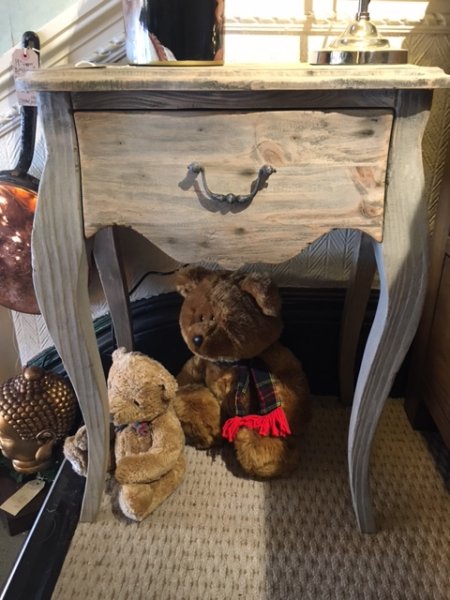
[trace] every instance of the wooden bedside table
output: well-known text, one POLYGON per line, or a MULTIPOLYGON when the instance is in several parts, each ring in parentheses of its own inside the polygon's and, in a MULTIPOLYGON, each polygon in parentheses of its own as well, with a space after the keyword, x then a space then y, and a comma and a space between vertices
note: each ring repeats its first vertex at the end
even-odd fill
MULTIPOLYGON (((364 533, 376 530, 369 489, 369 459, 373 436, 390 386, 415 332, 423 302, 427 256, 427 236, 420 143, 434 87, 450 87, 450 78, 437 68, 402 67, 274 67, 241 66, 180 68, 115 66, 89 69, 64 68, 29 73, 18 87, 39 92, 39 109, 47 145, 47 160, 41 184, 33 236, 34 281, 41 311, 76 391, 89 433, 89 468, 81 520, 95 520, 104 486, 109 433, 107 394, 92 324, 88 295, 85 239, 108 225, 131 226, 177 260, 187 262, 209 259, 231 268, 247 262, 277 262, 288 259, 333 228, 356 228, 371 238, 380 274, 381 296, 373 327, 366 347, 353 401, 348 446, 350 485, 358 525, 364 533), (260 187, 253 183, 264 164, 275 169, 260 187), (204 182, 215 194, 230 195, 223 199, 208 199, 204 182), (204 171, 186 168, 192 163, 199 163, 204 171), (244 200, 250 192, 258 191, 253 199, 244 200)), ((351 293, 347 305, 348 315, 358 308, 358 295, 351 293)))

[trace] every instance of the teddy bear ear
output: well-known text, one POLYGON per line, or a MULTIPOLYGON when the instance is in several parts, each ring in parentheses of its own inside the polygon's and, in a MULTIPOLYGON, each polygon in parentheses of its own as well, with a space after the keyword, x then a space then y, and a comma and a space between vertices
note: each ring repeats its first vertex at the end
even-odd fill
POLYGON ((167 395, 169 398, 175 395, 176 392, 178 388, 178 384, 177 381, 168 371, 164 370, 163 385, 164 389, 167 393, 167 395))
POLYGON ((255 273, 252 273, 245 276, 239 283, 240 288, 249 294, 255 299, 263 314, 268 316, 277 317, 280 315, 281 307, 281 299, 277 287, 268 276, 255 273))
POLYGON ((214 272, 212 271, 200 266, 187 266, 178 270, 175 278, 176 288, 179 293, 184 297, 189 293, 194 290, 197 285, 206 277, 210 276, 214 272))
POLYGON ((125 352, 127 352, 125 347, 118 347, 112 354, 112 358, 113 362, 114 362, 124 355, 127 353, 125 352))

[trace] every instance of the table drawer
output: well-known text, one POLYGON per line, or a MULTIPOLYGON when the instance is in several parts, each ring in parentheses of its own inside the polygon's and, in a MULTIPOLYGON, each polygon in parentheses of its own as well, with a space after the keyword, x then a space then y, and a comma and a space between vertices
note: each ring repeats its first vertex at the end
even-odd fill
POLYGON ((333 228, 358 228, 381 242, 387 158, 393 117, 391 111, 358 109, 337 111, 295 111, 215 112, 209 111, 79 112, 74 115, 79 135, 85 234, 89 237, 101 227, 113 223, 132 227, 173 257, 185 262, 212 259, 230 267, 242 262, 243 248, 247 262, 278 262, 292 257, 308 244, 333 228), (189 176, 186 166, 194 160, 204 166, 208 187, 215 193, 248 194, 261 166, 270 163, 276 170, 250 203, 234 205, 207 200, 197 180, 189 176))

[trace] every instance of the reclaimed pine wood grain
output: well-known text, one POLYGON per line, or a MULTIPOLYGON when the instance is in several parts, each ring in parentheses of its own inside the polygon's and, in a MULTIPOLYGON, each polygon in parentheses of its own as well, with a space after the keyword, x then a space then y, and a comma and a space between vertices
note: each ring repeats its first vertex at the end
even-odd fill
POLYGON ((80 175, 76 136, 72 123, 70 97, 65 94, 41 94, 40 98, 39 111, 45 123, 45 141, 47 158, 40 184, 38 204, 33 226, 32 245, 33 280, 40 309, 56 348, 60 355, 77 397, 88 432, 89 457, 86 487, 80 517, 83 522, 95 520, 104 487, 109 449, 109 411, 105 381, 92 322, 88 290, 88 267, 82 223, 80 175))
POLYGON ((282 90, 340 90, 355 89, 361 90, 416 89, 432 89, 438 87, 450 87, 449 79, 441 69, 434 67, 423 67, 415 65, 394 65, 338 67, 312 66, 307 64, 289 65, 242 65, 237 64, 218 67, 141 67, 116 65, 97 68, 76 68, 71 66, 28 72, 16 84, 18 90, 83 92, 96 91, 128 91, 145 90, 150 91, 171 90, 177 92, 183 92, 195 90, 213 92, 239 90, 257 91, 282 90))
POLYGON ((82 519, 95 520, 104 482, 108 428, 106 390, 91 320, 87 290, 87 264, 83 237, 115 223, 134 227, 171 255, 186 261, 212 257, 225 263, 284 260, 333 227, 354 227, 370 235, 380 275, 381 297, 360 369, 351 414, 348 450, 351 493, 359 529, 368 533, 376 529, 369 482, 369 462, 374 433, 392 381, 414 335, 423 301, 427 256, 427 238, 420 144, 434 87, 450 88, 450 77, 438 69, 414 66, 333 68, 236 65, 231 67, 193 69, 114 67, 87 69, 64 68, 30 73, 18 83, 18 88, 39 91, 48 158, 40 190, 33 240, 33 269, 40 308, 74 385, 88 427, 90 462, 82 519), (190 161, 204 162, 209 187, 216 193, 247 193, 261 163, 270 161, 277 170, 249 206, 236 208, 212 207, 185 173, 190 161), (72 98, 82 110, 72 115, 72 98), (361 92, 368 107, 363 109, 357 92, 361 92))
POLYGON ((341 323, 340 338, 339 372, 340 400, 347 405, 352 405, 355 389, 356 355, 363 322, 376 270, 376 263, 371 240, 367 235, 361 234, 359 242, 358 257, 350 276, 343 311, 341 323))
POLYGON ((359 373, 353 401, 349 432, 348 457, 350 484, 354 508, 360 531, 371 533, 377 530, 370 489, 369 465, 373 439, 379 419, 396 374, 409 348, 418 325, 425 296, 428 259, 428 235, 426 217, 426 204, 424 200, 424 176, 421 161, 421 140, 428 116, 428 98, 420 93, 401 91, 399 95, 397 118, 394 122, 389 168, 383 244, 373 242, 380 281, 380 297, 374 321, 366 345, 359 373))
POLYGON ((134 342, 132 332, 131 312, 125 272, 117 227, 103 227, 94 238, 93 256, 109 308, 116 341, 118 347, 123 347, 128 351, 134 350, 134 342))
POLYGON ((396 94, 394 90, 363 90, 350 89, 325 90, 319 89, 309 91, 307 95, 303 91, 279 89, 254 91, 250 90, 234 90, 207 92, 196 90, 190 91, 156 90, 158 91, 135 90, 124 92, 113 90, 106 94, 102 92, 77 92, 72 95, 74 110, 198 110, 202 109, 215 110, 252 110, 271 109, 298 110, 302 109, 311 110, 319 106, 323 109, 348 108, 359 108, 366 109, 371 106, 394 109, 396 94))
POLYGON ((77 112, 74 118, 79 135, 85 233, 88 238, 104 225, 126 225, 138 231, 175 259, 182 261, 215 260, 228 267, 235 267, 242 263, 244 248, 246 261, 275 263, 291 258, 316 239, 337 227, 361 229, 380 242, 382 237, 385 174, 393 114, 383 110, 336 111, 192 112, 188 111, 139 113, 77 112), (262 164, 271 164, 277 170, 248 206, 234 207, 207 200, 188 176, 186 166, 195 160, 205 167, 207 183, 212 191, 223 193, 248 193, 262 164))

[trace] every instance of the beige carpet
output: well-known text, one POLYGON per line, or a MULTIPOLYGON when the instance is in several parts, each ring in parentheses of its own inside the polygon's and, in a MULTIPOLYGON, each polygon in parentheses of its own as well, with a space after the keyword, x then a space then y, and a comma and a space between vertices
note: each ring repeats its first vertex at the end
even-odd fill
MULTIPOLYGON (((444 600, 450 598, 450 496, 444 487, 421 435, 411 429, 399 401, 388 401, 377 435, 373 459, 373 481, 380 533, 363 536, 356 531, 347 481, 346 460, 346 436, 350 410, 329 399, 317 399, 313 421, 304 440, 303 465, 289 480, 262 483, 236 477, 227 468, 223 457, 187 449, 189 465, 185 482, 170 499, 141 524, 126 522, 111 506, 111 497, 106 493, 98 523, 78 525, 52 600, 236 600, 350 600, 355 599, 444 600)), ((227 452, 226 461, 232 464, 232 456, 227 452)))

